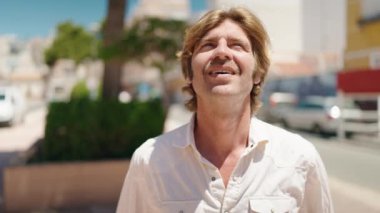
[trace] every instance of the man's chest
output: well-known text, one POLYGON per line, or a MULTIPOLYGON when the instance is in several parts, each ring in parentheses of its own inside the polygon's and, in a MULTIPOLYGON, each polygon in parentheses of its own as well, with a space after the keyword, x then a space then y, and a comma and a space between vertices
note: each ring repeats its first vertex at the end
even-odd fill
POLYGON ((306 170, 301 169, 293 165, 278 165, 270 158, 263 158, 259 162, 247 161, 242 161, 237 164, 235 168, 223 168, 227 170, 221 170, 202 162, 177 164, 164 170, 158 170, 154 172, 154 180, 158 199, 157 202, 168 212, 174 212, 171 210, 181 207, 185 209, 186 206, 194 211, 198 209, 209 209, 205 212, 220 212, 224 210, 228 212, 248 212, 249 208, 268 206, 271 208, 273 203, 280 203, 275 206, 288 206, 293 209, 300 205, 302 199, 306 177, 306 170), (225 184, 223 175, 228 175, 229 179, 227 184, 225 184))

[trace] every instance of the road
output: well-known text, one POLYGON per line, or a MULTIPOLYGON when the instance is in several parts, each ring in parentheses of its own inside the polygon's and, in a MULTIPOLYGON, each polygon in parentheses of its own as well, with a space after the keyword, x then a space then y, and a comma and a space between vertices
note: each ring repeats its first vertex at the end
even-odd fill
POLYGON ((311 141, 316 146, 325 164, 327 172, 329 176, 330 186, 335 206, 336 212, 362 212, 371 213, 380 212, 380 155, 380 150, 367 147, 359 146, 348 143, 338 142, 337 138, 324 139, 305 133, 300 133, 305 137, 311 141))
MULTIPOLYGON (((330 186, 334 203, 335 209, 337 213, 363 212, 370 213, 380 212, 380 184, 377 182, 380 181, 380 149, 375 149, 363 146, 356 146, 349 143, 338 142, 335 138, 326 139, 317 137, 311 134, 298 132, 314 144, 318 150, 325 164, 329 176, 330 186)), ((10 159, 15 156, 21 151, 28 149, 36 141, 43 136, 44 128, 44 119, 46 112, 44 108, 39 108, 28 115, 24 124, 13 128, 4 127, 0 128, 0 169, 9 164, 10 159)), ((174 108, 169 111, 168 119, 165 128, 166 132, 167 131, 189 120, 190 114, 185 112, 183 108, 174 108)), ((0 178, 2 181, 2 170, 0 170, 0 178)))

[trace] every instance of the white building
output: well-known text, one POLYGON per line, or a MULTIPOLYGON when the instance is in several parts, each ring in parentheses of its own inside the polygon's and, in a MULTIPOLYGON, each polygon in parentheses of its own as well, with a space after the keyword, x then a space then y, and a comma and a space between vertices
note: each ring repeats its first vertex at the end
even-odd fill
POLYGON ((139 0, 135 10, 134 11, 132 15, 132 17, 152 16, 156 17, 165 18, 172 18, 176 19, 185 20, 189 19, 190 15, 190 9, 189 0, 167 0, 163 1, 149 0, 139 0))
POLYGON ((14 52, 17 52, 16 45, 17 41, 16 36, 11 35, 7 35, 5 36, 0 36, 0 77, 3 81, 7 79, 7 78, 14 69, 16 65, 16 53, 14 52))
POLYGON ((10 35, 6 35, 4 36, 0 36, 0 80, 12 84, 20 89, 28 98, 41 98, 42 96, 44 87, 43 82, 43 75, 47 72, 47 68, 43 61, 43 53, 46 43, 44 39, 39 39, 37 38, 26 41, 19 40, 16 36, 10 35))

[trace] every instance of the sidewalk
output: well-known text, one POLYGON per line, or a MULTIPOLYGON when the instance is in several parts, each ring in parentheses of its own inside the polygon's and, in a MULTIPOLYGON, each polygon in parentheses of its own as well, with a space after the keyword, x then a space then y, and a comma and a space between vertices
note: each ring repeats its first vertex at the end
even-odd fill
POLYGON ((43 137, 44 131, 46 110, 44 107, 40 107, 27 115, 24 122, 20 124, 13 127, 4 127, 0 128, 0 152, 20 152, 28 150, 37 140, 43 137))
POLYGON ((340 142, 335 138, 327 139, 323 140, 314 136, 305 135, 308 140, 312 141, 318 150, 325 164, 329 178, 330 186, 335 206, 336 212, 380 212, 380 185, 378 182, 380 179, 380 149, 372 148, 366 145, 365 146, 365 141, 357 142, 349 141, 340 142))
POLYGON ((334 207, 336 213, 341 213, 339 212, 346 213, 352 212, 354 213, 359 212, 372 213, 376 213, 380 212, 380 203, 378 202, 380 198, 380 194, 370 189, 364 188, 348 182, 342 181, 342 179, 338 179, 332 176, 329 176, 329 181, 333 202, 334 207))

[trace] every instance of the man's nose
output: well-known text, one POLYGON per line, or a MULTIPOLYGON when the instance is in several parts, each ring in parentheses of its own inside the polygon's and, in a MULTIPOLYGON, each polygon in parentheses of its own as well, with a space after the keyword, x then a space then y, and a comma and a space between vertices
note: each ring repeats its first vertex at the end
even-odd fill
POLYGON ((232 59, 232 55, 231 51, 228 46, 226 42, 224 41, 220 41, 222 42, 219 42, 217 47, 214 52, 213 58, 215 59, 224 60, 228 60, 232 59))

